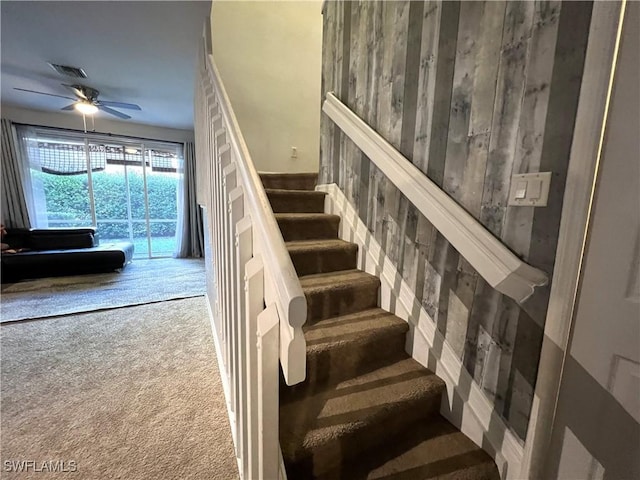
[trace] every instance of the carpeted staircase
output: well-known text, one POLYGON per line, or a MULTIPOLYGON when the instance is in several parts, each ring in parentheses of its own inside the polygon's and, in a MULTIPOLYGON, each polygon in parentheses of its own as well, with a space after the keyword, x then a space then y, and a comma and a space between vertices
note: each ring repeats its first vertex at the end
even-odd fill
POLYGON ((289 479, 429 479, 488 480, 499 479, 493 459, 438 414, 445 383, 433 373, 416 362, 404 351, 408 323, 378 307, 379 278, 357 269, 357 245, 338 239, 339 216, 324 213, 324 193, 313 190, 317 181, 317 174, 261 174, 262 180, 308 302, 307 322, 304 328, 307 345, 307 380, 291 388, 280 382, 280 441, 289 479))

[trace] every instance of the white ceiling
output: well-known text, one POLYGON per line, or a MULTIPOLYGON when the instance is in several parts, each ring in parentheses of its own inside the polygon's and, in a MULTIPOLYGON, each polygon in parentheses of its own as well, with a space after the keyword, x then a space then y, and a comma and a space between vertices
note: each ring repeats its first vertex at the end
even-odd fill
MULTIPOLYGON (((193 95, 195 63, 205 18, 209 15, 211 1, 159 1, 155 2, 113 1, 53 1, 33 2, 1 0, 0 4, 1 24, 1 104, 45 111, 56 111, 72 102, 66 99, 15 91, 15 87, 74 97, 61 83, 81 83, 100 90, 100 100, 118 101, 139 104, 143 111, 120 110, 132 117, 128 122, 181 129, 193 129, 193 95), (46 62, 80 67, 88 74, 87 80, 60 76, 46 62)), ((97 117, 120 120, 103 112, 98 112, 97 117)), ((67 115, 79 115, 73 112, 62 112, 67 115)))

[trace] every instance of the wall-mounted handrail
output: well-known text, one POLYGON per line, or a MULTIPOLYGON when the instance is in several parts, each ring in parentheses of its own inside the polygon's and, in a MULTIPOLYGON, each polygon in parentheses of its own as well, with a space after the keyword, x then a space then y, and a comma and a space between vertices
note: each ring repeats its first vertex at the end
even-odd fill
MULTIPOLYGON (((212 55, 207 55, 207 70, 217 92, 221 113, 229 127, 227 130, 228 140, 237 156, 236 161, 238 173, 242 180, 245 198, 257 237, 264 241, 260 246, 266 270, 271 273, 272 286, 275 290, 275 300, 281 320, 285 322, 285 335, 290 335, 292 341, 294 336, 293 329, 300 329, 306 321, 307 305, 300 283, 269 202, 241 131, 228 96, 212 55)), ((281 357, 285 381, 290 385, 302 382, 306 374, 306 358, 304 353, 301 358, 290 359, 281 357)), ((287 351, 288 342, 283 343, 281 338, 281 350, 287 351)))
POLYGON ((328 92, 322 109, 360 149, 432 224, 493 288, 521 303, 532 295, 536 287, 544 285, 548 282, 546 273, 523 262, 477 220, 467 212, 388 142, 361 119, 334 95, 328 92))

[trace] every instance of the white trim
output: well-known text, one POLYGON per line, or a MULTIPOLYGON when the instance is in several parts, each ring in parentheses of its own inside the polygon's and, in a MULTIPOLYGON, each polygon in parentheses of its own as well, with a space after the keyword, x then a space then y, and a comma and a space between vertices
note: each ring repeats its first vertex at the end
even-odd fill
POLYGON ((381 307, 393 313, 409 323, 411 332, 408 342, 407 349, 414 359, 427 367, 430 352, 437 359, 435 373, 446 382, 448 396, 443 398, 441 413, 479 446, 484 447, 483 441, 488 441, 495 453, 494 458, 503 478, 518 478, 524 447, 495 411, 491 402, 481 390, 464 367, 459 358, 438 331, 433 321, 422 307, 411 288, 404 280, 394 265, 371 234, 343 193, 335 184, 317 186, 316 190, 326 192, 325 212, 341 215, 339 235, 342 239, 359 244, 358 267, 372 274, 379 276, 381 281, 381 307), (456 415, 452 414, 454 393, 458 390, 460 385, 469 385, 469 398, 464 402, 461 420, 456 420, 456 415))
POLYGON ((329 91, 322 109, 360 149, 435 227, 493 288, 521 303, 532 295, 536 287, 544 285, 549 281, 544 272, 525 263, 514 254, 499 240, 408 160, 329 91))
POLYGON ((554 271, 537 379, 525 446, 521 478, 541 478, 549 440, 551 435, 565 352, 573 319, 575 303, 597 173, 611 89, 613 84, 615 64, 626 1, 620 2, 594 2, 583 74, 568 169, 554 271))

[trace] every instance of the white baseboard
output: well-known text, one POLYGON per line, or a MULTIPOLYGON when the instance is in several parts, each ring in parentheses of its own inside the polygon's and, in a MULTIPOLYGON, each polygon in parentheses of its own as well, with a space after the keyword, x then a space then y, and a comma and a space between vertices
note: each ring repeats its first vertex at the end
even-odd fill
POLYGON ((494 458, 503 479, 518 479, 523 455, 523 446, 495 411, 491 402, 464 367, 458 357, 437 329, 435 324, 417 299, 413 291, 399 273, 340 189, 336 184, 317 185, 316 190, 326 192, 325 212, 340 215, 342 219, 339 232, 340 238, 358 244, 358 268, 381 278, 380 302, 382 307, 408 322, 410 327, 406 349, 416 361, 433 370, 447 385, 447 395, 442 398, 441 414, 478 445, 483 448, 494 458), (430 354, 436 359, 435 366, 429 363, 430 354), (468 393, 459 394, 463 390, 468 393), (457 406, 462 402, 461 409, 457 406))

